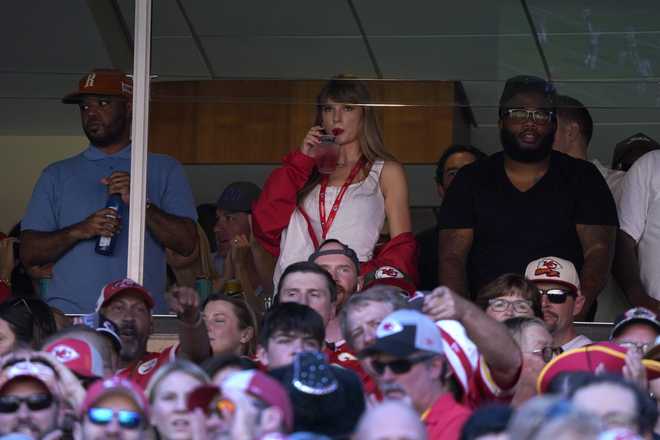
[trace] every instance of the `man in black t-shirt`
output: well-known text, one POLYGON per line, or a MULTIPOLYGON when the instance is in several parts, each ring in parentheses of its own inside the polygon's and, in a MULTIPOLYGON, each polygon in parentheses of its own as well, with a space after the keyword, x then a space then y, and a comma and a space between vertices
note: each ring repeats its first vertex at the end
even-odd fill
POLYGON ((580 274, 582 290, 586 300, 584 309, 586 314, 605 284, 610 267, 615 234, 618 223, 615 204, 606 183, 593 164, 551 150, 557 125, 555 107, 556 93, 552 85, 537 77, 520 76, 508 80, 500 100, 499 119, 500 134, 503 151, 461 169, 448 191, 441 207, 439 219, 439 283, 474 299, 481 287, 501 274, 509 272, 522 274, 528 262, 547 255, 554 255, 574 262, 580 274))

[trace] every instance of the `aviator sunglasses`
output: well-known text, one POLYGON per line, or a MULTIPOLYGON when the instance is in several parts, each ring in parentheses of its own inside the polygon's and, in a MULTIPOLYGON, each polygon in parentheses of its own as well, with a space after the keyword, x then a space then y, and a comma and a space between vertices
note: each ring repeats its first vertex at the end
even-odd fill
POLYGON ((107 425, 116 417, 120 426, 127 429, 136 429, 140 427, 142 422, 142 417, 138 412, 126 410, 122 410, 116 411, 110 408, 94 407, 88 410, 87 415, 89 419, 93 424, 100 425, 107 425))
POLYGON ((555 288, 547 289, 540 289, 539 287, 538 291, 541 298, 544 294, 550 303, 557 304, 561 304, 565 303, 568 296, 576 297, 576 293, 570 290, 564 289, 555 288))

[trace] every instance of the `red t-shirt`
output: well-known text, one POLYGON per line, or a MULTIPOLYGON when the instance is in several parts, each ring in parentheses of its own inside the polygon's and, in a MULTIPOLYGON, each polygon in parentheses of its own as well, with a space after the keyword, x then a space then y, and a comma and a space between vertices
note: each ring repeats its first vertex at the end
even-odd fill
POLYGON ((469 408, 458 403, 454 400, 450 393, 446 393, 439 397, 429 410, 422 415, 421 419, 424 423, 427 430, 428 440, 459 440, 461 431, 464 424, 470 416, 472 411, 469 408))
POLYGON ((125 368, 118 371, 117 376, 122 378, 129 379, 141 386, 145 391, 151 378, 159 368, 170 362, 175 360, 178 348, 178 344, 166 348, 159 353, 147 353, 139 360, 125 368))

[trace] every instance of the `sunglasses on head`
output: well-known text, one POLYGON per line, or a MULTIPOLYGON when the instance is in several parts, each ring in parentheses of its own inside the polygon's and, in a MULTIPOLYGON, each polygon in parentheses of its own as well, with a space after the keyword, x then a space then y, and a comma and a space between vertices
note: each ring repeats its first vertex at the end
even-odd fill
POLYGON ((541 298, 544 294, 550 303, 557 304, 561 304, 565 303, 568 296, 576 297, 576 293, 571 290, 567 289, 554 288, 548 289, 540 289, 539 287, 538 291, 541 298))
POLYGON ((124 410, 120 410, 116 411, 110 408, 95 407, 89 409, 87 413, 88 418, 93 424, 100 425, 107 425, 116 417, 120 426, 127 429, 136 429, 140 427, 142 423, 142 417, 140 413, 134 411, 124 410))
POLYGON ((378 375, 382 375, 387 367, 393 373, 398 375, 408 373, 414 365, 428 360, 436 356, 435 354, 429 354, 413 358, 399 359, 388 362, 383 362, 376 360, 371 360, 371 365, 373 369, 378 375))
POLYGON ((49 394, 35 394, 23 397, 12 395, 6 395, 0 396, 0 413, 13 413, 17 411, 22 403, 26 404, 29 410, 36 411, 47 409, 53 404, 53 397, 49 394))

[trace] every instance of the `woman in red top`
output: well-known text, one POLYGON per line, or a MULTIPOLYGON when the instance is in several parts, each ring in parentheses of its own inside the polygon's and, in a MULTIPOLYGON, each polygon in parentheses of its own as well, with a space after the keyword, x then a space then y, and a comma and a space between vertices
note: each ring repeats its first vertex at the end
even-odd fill
POLYGON ((358 80, 340 76, 332 79, 324 86, 317 98, 316 124, 307 132, 300 148, 285 156, 283 166, 273 171, 253 209, 253 224, 255 237, 265 249, 278 258, 275 269, 275 285, 283 269, 291 263, 307 259, 320 243, 329 238, 338 239, 356 251, 361 262, 361 274, 376 272, 383 266, 390 266, 414 279, 416 275, 416 243, 411 231, 407 183, 403 167, 385 149, 377 119, 366 84, 358 80), (323 152, 321 135, 334 135, 338 150, 337 166, 327 174, 320 173, 315 161, 323 152), (390 240, 380 249, 375 249, 385 219, 388 223, 390 240))

